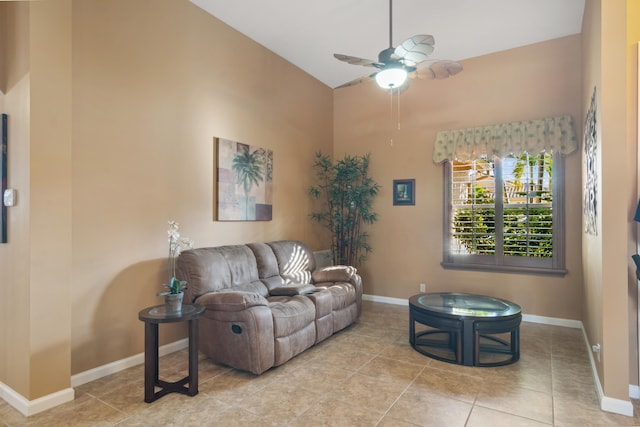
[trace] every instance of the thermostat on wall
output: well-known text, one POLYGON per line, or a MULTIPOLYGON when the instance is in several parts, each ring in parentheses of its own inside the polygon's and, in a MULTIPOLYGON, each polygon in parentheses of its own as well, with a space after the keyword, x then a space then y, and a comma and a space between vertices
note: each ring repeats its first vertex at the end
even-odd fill
POLYGON ((14 189, 6 189, 4 192, 3 198, 4 202, 4 205, 8 207, 10 206, 14 206, 16 201, 16 190, 14 189))

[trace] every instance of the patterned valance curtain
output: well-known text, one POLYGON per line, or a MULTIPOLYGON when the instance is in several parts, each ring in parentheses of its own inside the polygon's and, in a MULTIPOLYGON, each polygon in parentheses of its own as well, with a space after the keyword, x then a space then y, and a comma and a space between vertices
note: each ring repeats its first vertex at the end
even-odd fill
POLYGON ((439 163, 449 160, 457 160, 464 161, 471 160, 484 156, 496 156, 503 157, 510 154, 517 155, 526 152, 532 155, 551 150, 564 154, 568 154, 576 150, 579 146, 575 133, 571 116, 565 115, 536 120, 521 121, 488 126, 437 132, 433 157, 434 163, 439 163))

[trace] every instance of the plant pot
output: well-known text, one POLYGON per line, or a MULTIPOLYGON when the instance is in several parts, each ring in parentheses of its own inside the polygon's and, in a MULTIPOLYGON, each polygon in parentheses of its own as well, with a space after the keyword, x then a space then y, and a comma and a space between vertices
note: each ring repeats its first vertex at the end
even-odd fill
POLYGON ((177 294, 165 294, 165 306, 166 314, 180 314, 182 310, 182 305, 184 294, 185 293, 181 292, 177 294))

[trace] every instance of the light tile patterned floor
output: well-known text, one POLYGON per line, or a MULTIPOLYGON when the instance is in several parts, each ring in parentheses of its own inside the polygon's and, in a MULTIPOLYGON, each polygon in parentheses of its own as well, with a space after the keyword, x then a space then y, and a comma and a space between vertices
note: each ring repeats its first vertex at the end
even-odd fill
MULTIPOLYGON (((199 365, 200 393, 194 398, 172 393, 149 405, 143 402, 143 366, 138 366, 78 387, 74 401, 26 418, 0 399, 0 425, 11 426, 316 426, 375 426, 384 427, 425 426, 466 427, 559 426, 621 426, 640 425, 640 417, 627 417, 600 411, 582 333, 575 329, 524 323, 521 327, 521 359, 516 364, 491 368, 464 367, 436 361, 417 353, 408 345, 408 307, 365 301, 362 316, 356 324, 283 365, 258 377, 212 363, 202 356, 199 365)), ((169 381, 185 376, 187 366, 186 349, 161 358, 160 375, 169 381)), ((634 400, 636 415, 640 408, 634 400)))

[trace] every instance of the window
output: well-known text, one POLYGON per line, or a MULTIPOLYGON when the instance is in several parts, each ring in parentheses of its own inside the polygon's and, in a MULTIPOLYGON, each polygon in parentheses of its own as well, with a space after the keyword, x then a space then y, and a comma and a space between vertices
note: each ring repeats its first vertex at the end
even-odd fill
POLYGON ((466 268, 566 274, 564 262, 563 163, 562 155, 544 151, 535 155, 524 154, 490 158, 486 156, 467 161, 445 161, 445 226, 443 266, 449 268, 466 268))
POLYGON ((438 131, 434 145, 433 162, 445 164, 444 237, 443 266, 447 268, 484 269, 557 274, 565 274, 564 219, 564 156, 578 150, 579 146, 575 133, 571 116, 564 115, 538 119, 504 123, 472 128, 438 131))

